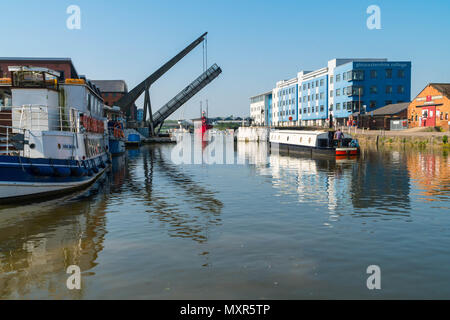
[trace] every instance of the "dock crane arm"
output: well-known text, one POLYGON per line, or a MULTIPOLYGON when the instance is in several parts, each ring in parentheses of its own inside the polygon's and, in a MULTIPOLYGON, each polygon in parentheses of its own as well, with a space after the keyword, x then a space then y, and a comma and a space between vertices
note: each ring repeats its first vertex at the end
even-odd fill
MULTIPOLYGON (((147 105, 151 109, 149 98, 149 87, 177 63, 197 46, 204 41, 207 34, 206 32, 203 34, 161 67, 152 74, 138 85, 117 101, 117 105, 123 110, 128 110, 142 94, 142 93, 146 92, 146 100, 148 100, 148 105, 147 102, 144 106, 144 121, 146 121, 147 111, 147 105)), ((150 110, 150 115, 152 115, 152 111, 150 110)))

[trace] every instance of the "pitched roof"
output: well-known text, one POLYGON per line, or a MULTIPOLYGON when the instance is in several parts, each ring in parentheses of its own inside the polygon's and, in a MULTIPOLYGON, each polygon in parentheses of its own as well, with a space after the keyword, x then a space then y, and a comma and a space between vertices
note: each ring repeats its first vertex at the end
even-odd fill
POLYGON ((402 103, 390 104, 385 106, 377 109, 373 111, 373 115, 393 115, 401 112, 407 109, 410 103, 411 102, 404 102, 406 103, 402 103))
POLYGON ((430 83, 430 86, 434 87, 437 90, 442 93, 448 98, 450 99, 450 83, 430 83))
POLYGON ((127 83, 123 80, 91 80, 91 82, 95 84, 100 90, 102 93, 105 92, 111 93, 112 92, 118 92, 122 93, 124 92, 128 92, 127 83))

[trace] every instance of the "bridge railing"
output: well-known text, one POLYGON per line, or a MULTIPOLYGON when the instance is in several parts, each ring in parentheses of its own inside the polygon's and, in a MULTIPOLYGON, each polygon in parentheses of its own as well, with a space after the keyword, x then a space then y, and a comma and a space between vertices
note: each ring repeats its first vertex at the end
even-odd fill
POLYGON ((155 127, 161 123, 187 101, 204 87, 216 78, 222 71, 220 67, 216 64, 214 64, 190 84, 186 87, 167 103, 162 107, 155 113, 153 115, 153 126, 155 127))

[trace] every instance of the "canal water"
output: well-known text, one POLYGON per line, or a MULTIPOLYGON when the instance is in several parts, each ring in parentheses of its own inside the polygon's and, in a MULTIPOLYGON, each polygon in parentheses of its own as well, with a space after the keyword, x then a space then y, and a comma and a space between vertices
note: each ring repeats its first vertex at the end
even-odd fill
POLYGON ((0 208, 0 299, 40 298, 63 299, 290 299, 403 298, 450 298, 450 158, 445 151, 364 150, 358 159, 318 160, 269 153, 266 144, 237 143, 232 150, 235 164, 190 164, 174 161, 174 145, 145 146, 114 159, 112 170, 88 190, 60 198, 0 208), (65 284, 69 276, 66 271, 71 264, 81 268, 81 290, 69 290, 65 284), (367 286, 367 268, 372 265, 379 266, 381 275, 381 289, 369 290, 367 286))

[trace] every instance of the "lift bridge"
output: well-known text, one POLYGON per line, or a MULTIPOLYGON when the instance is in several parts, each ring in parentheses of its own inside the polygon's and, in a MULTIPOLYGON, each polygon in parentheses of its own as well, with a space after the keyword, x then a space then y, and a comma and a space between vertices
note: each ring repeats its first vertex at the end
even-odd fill
MULTIPOLYGON (((205 49, 207 31, 203 34, 156 71, 125 95, 116 103, 122 110, 126 110, 132 107, 137 99, 145 92, 144 103, 144 122, 147 122, 147 111, 150 115, 149 124, 149 132, 152 137, 159 132, 164 122, 168 117, 202 89, 216 78, 222 71, 220 67, 215 64, 210 67, 205 71, 196 79, 167 103, 154 113, 152 111, 149 90, 152 84, 156 81, 170 69, 185 56, 201 43, 203 42, 205 49), (157 125, 160 128, 156 131, 157 125)), ((204 67, 206 66, 205 53, 204 51, 204 67)))

